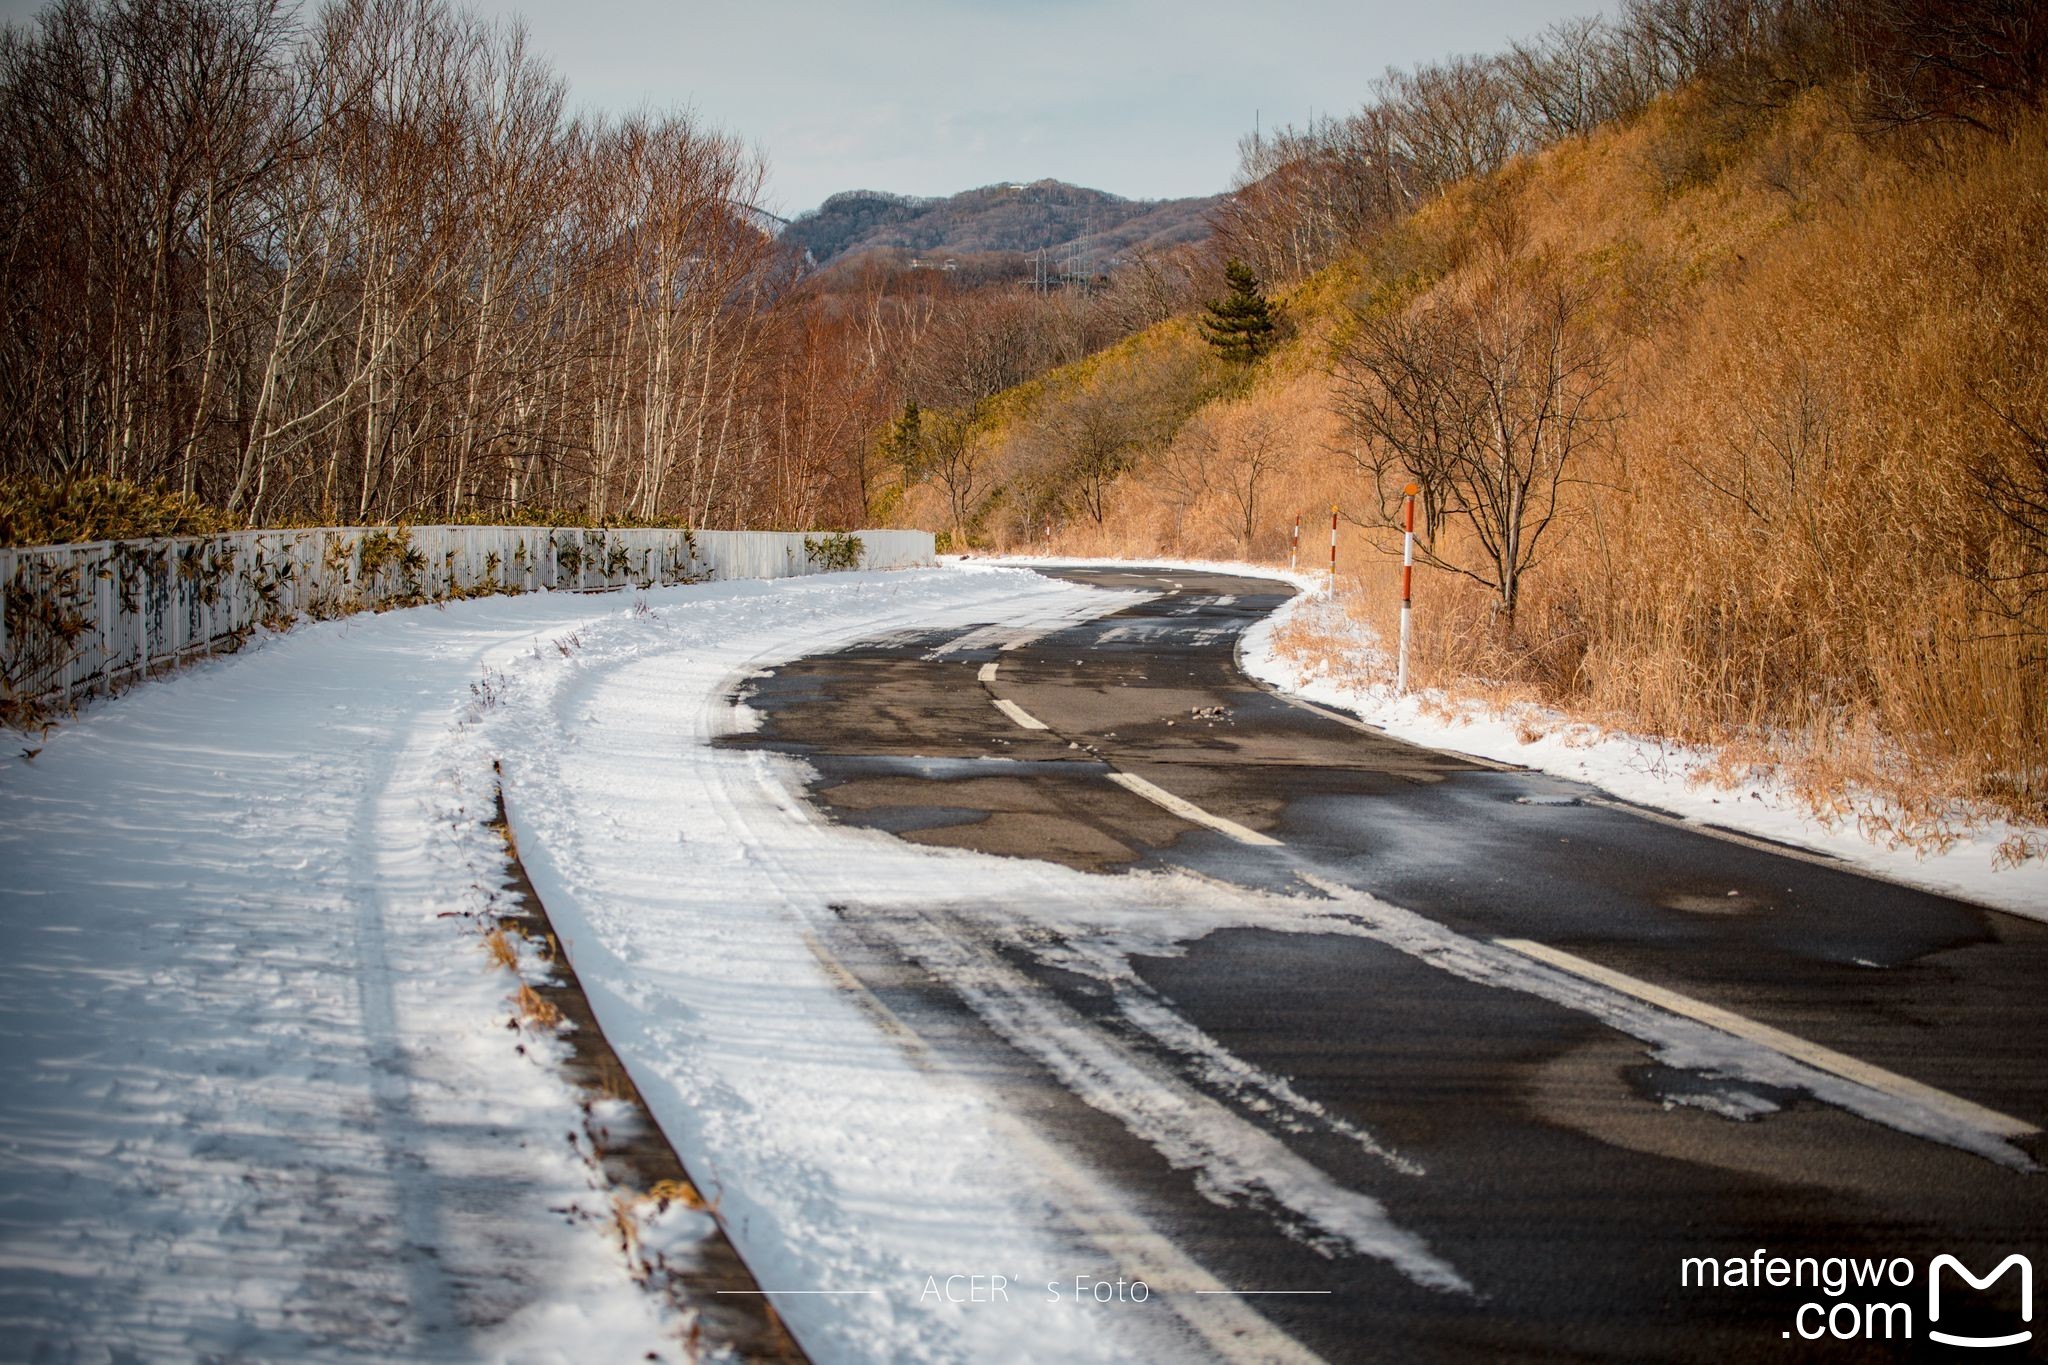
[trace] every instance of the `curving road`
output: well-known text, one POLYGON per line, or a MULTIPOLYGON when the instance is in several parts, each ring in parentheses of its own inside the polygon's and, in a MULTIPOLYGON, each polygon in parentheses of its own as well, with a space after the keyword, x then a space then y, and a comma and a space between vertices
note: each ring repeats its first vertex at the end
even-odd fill
MULTIPOLYGON (((2048 926, 1855 874, 1826 859, 1688 825, 1558 779, 1417 748, 1258 686, 1236 667, 1236 637, 1290 591, 1268 580, 1102 567, 1057 576, 1157 594, 1143 604, 1035 639, 910 635, 789 665, 750 682, 745 697, 764 727, 729 742, 801 755, 815 772, 811 797, 831 818, 905 838, 1119 874, 1173 866, 1238 886, 1314 898, 1350 888, 1414 913, 1407 947, 1368 936, 1244 928, 1209 933, 1177 955, 1134 958, 1128 991, 1062 965, 1058 953, 935 935, 1035 1021, 1092 1031, 1143 1061, 1160 1094, 1085 1097, 932 964, 935 948, 869 910, 847 906, 831 954, 935 1065, 961 1067, 1005 1091, 1026 1137, 1117 1192, 1125 1205, 1255 1317, 1211 1317, 1202 1331, 1225 1354, 1364 1360, 1532 1357, 1713 1360, 1880 1357, 1927 1348, 1926 1285, 1834 1296, 1812 1286, 1683 1287, 1684 1258, 1906 1256, 1919 1269, 1948 1252, 1981 1273, 2013 1251, 2048 1266, 2048 1182, 2032 1165, 2048 1115, 2048 926), (1464 1279, 1450 1287, 1394 1257, 1347 1254, 1257 1199, 1216 1200, 1188 1159, 1144 1136, 1124 1104, 1221 1105, 1272 1144, 1251 1157, 1367 1194, 1464 1279), (1840 1093, 1759 1080, 1643 1040, 1671 1019, 1824 1076, 1840 1093), (1801 1341, 1802 1303, 1909 1302, 1913 1340, 1801 1341), (1430 936, 1524 964, 1542 989, 1519 989, 1441 968, 1430 936), (1212 1048, 1201 1059, 1132 1024, 1134 1000, 1212 1048), (1239 1070, 1288 1090, 1277 1107, 1232 1078, 1239 1070)), ((2011 1278, 1946 1305, 1940 1328, 1989 1335, 2012 1331, 2020 1296, 2011 1278)))

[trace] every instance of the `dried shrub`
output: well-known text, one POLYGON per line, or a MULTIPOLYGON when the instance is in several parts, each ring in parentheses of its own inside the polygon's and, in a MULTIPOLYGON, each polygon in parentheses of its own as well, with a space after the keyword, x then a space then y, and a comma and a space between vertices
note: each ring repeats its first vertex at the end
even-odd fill
POLYGON ((93 476, 56 482, 20 477, 0 478, 0 547, 23 546, 213 534, 241 528, 239 520, 206 505, 195 497, 169 490, 151 489, 112 478, 93 476))

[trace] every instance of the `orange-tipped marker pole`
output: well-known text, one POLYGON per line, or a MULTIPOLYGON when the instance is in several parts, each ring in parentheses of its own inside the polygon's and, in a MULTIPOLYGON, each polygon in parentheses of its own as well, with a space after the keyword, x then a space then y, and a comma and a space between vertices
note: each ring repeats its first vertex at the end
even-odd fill
POLYGON ((1337 557, 1338 506, 1333 503, 1331 513, 1329 580, 1329 590, 1333 597, 1336 589, 1337 557))
POLYGON ((1412 575, 1414 559, 1415 500, 1420 488, 1414 482, 1405 486, 1403 519, 1404 531, 1396 690, 1397 696, 1406 692, 1409 656, 1412 633, 1412 575))

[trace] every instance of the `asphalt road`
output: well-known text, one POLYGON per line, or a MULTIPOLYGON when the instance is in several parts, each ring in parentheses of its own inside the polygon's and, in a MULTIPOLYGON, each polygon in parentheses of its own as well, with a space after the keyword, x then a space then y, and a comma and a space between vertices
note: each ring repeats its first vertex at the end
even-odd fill
MULTIPOLYGON (((1197 1179, 980 1026, 970 1009, 854 914, 834 952, 942 1064, 972 1068, 1006 1091, 1037 1133, 1108 1182, 1223 1286, 1298 1291, 1245 1301, 1295 1343, 1329 1360, 2026 1358, 2041 1355, 2048 1326, 2014 1348, 1957 1351, 1929 1341, 1929 1328, 1988 1337, 2024 1329, 2017 1276, 1945 1299, 1938 1324, 1927 1321, 1929 1260, 1948 1252, 1981 1275, 2014 1251, 2048 1267, 2048 1177, 1887 1127, 1810 1097, 1657 1062, 1643 1042, 1569 1005, 1464 979, 1366 937, 1229 929, 1135 966, 1146 989, 1227 1051, 1400 1151, 1418 1170, 1398 1173, 1325 1128, 1276 1121, 1181 1056, 1158 1055, 1184 1085, 1232 1107, 1338 1183, 1369 1194, 1468 1277, 1471 1292, 1445 1293, 1372 1258, 1332 1253, 1267 1209, 1208 1198, 1197 1179), (1682 1259, 1749 1257, 1761 1247, 1772 1257, 1907 1257, 1918 1270, 1910 1289, 1683 1288, 1682 1259), (1801 1304, 1908 1302, 1912 1339, 1802 1340, 1801 1304)), ((2048 1105, 2048 926, 1855 874, 1828 860, 1700 831, 1572 783, 1418 748, 1262 689, 1236 667, 1236 637, 1290 591, 1268 580, 1107 568, 1059 576, 1159 593, 1148 603, 1022 644, 933 654, 938 639, 902 639, 801 661, 750 683, 746 696, 766 724, 733 742, 801 754, 817 773, 812 799, 835 819, 921 842, 1059 862, 1103 874, 1172 865, 1249 887, 1311 894, 1317 882, 1357 888, 1476 940, 1514 940, 1734 1016, 1939 1091, 1944 1103, 2006 1123, 2013 1148, 2040 1158, 2048 1105)), ((1129 1033, 1096 984, 1012 951, 1005 960, 1063 1010, 1114 1036, 1129 1033)))

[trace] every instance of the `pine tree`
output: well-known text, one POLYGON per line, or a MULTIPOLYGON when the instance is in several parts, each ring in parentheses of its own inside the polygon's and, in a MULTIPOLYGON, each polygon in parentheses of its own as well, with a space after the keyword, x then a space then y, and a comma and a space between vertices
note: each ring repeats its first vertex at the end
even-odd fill
POLYGON ((1277 323, 1273 308, 1261 291, 1260 281, 1244 263, 1232 258, 1225 267, 1225 276, 1230 292, 1224 299, 1207 301, 1202 326, 1207 339, 1227 360, 1240 364, 1250 364, 1271 349, 1276 339, 1277 323))
POLYGON ((903 471, 907 481, 922 477, 925 457, 922 414, 916 401, 909 401, 886 439, 884 449, 903 471))

